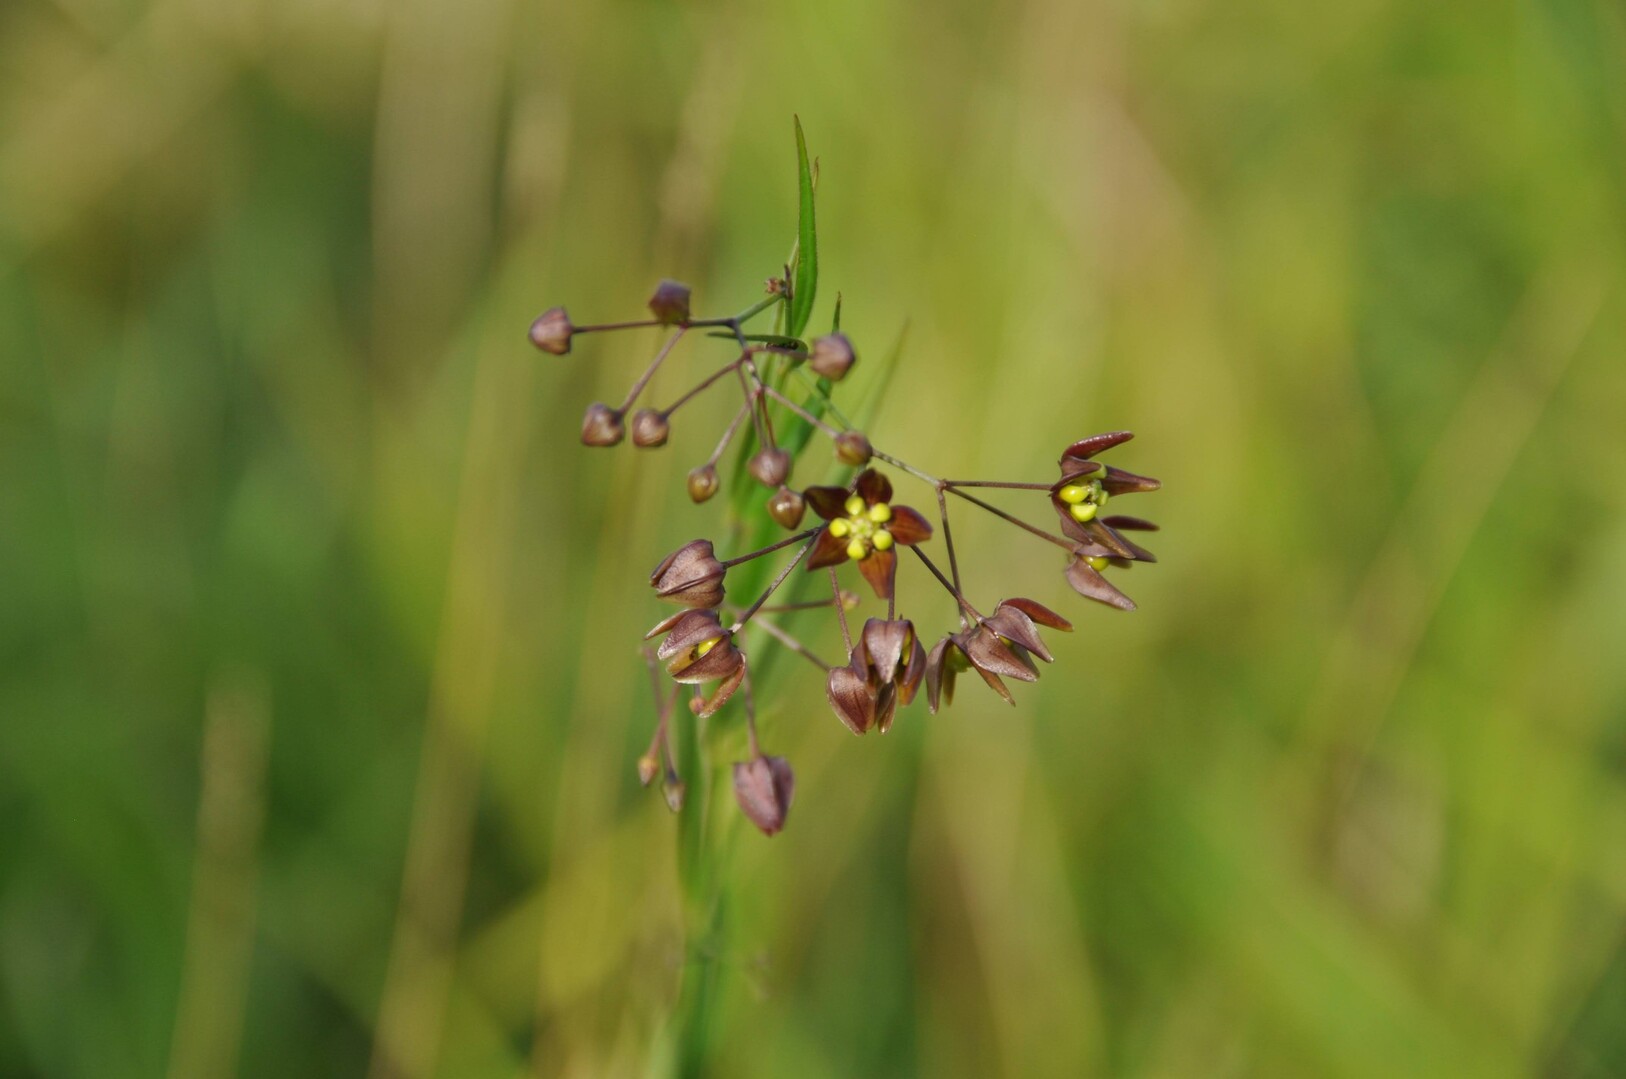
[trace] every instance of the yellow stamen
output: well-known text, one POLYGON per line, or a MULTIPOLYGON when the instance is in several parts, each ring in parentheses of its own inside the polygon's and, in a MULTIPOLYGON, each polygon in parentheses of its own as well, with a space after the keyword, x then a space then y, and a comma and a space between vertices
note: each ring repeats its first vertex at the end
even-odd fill
POLYGON ((848 559, 857 560, 862 559, 868 552, 866 544, 861 540, 856 538, 849 543, 847 550, 848 559))
POLYGON ((696 649, 696 658, 703 657, 713 649, 720 639, 711 639, 701 643, 696 649))
POLYGON ((894 540, 890 532, 880 529, 875 532, 871 541, 876 549, 884 551, 887 550, 893 546, 894 540))
POLYGON ((1088 494, 1088 488, 1078 484, 1070 484, 1062 488, 1058 493, 1062 501, 1074 505, 1081 503, 1085 500, 1088 494))
POLYGON ((1086 558, 1086 562, 1099 573, 1109 566, 1109 559, 1105 557, 1090 557, 1086 558))
POLYGON ((889 505, 885 503, 878 503, 868 508, 868 516, 871 521, 877 523, 883 523, 889 521, 893 515, 889 505))
POLYGON ((857 494, 853 494, 847 500, 845 504, 845 510, 851 516, 856 516, 864 512, 866 505, 863 498, 857 494))
POLYGON ((1098 511, 1098 506, 1088 503, 1071 505, 1068 512, 1077 522, 1084 523, 1093 519, 1098 511))
POLYGON ((828 527, 831 535, 837 538, 845 537, 851 531, 851 527, 848 521, 844 519, 837 519, 830 522, 828 527))

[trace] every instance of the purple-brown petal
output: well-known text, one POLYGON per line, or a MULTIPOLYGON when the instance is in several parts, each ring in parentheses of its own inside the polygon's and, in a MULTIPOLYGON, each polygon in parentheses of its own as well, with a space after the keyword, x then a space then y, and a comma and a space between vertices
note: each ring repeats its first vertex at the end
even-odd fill
POLYGON ((684 665, 681 664, 681 658, 668 665, 668 674, 677 682, 684 684, 699 684, 734 675, 744 663, 744 657, 730 641, 725 640, 719 642, 703 655, 684 665))
POLYGON ((1023 597, 1013 597, 1002 601, 1001 606, 1011 606, 1023 612, 1035 623, 1066 632, 1072 631, 1073 626, 1066 618, 1033 600, 1023 597))
MULTIPOLYGON (((1053 662, 1053 657, 1045 647, 1032 620, 1021 610, 1001 602, 993 616, 984 620, 984 626, 1023 649, 1039 656, 1046 662, 1053 662)), ((1020 659, 1020 651, 1015 652, 1020 659)))
POLYGON ((759 757, 751 761, 733 764, 733 777, 736 799, 745 815, 766 835, 771 837, 783 828, 794 795, 794 774, 787 761, 778 757, 759 757))
POLYGON ((1099 520, 1093 520, 1084 524, 1082 528, 1092 540, 1108 550, 1116 557, 1133 558, 1135 554, 1123 538, 1099 520))
POLYGON ((1066 577, 1070 585, 1083 596, 1122 610, 1131 611, 1135 609, 1133 601, 1109 582, 1105 577, 1082 559, 1075 559, 1067 566, 1066 577))
POLYGON ((893 491, 891 483, 885 475, 873 469, 865 469, 857 478, 855 490, 869 506, 879 503, 890 503, 893 491))
POLYGON ((912 546, 928 539, 934 534, 932 527, 925 517, 911 507, 905 506, 893 506, 892 517, 885 527, 898 545, 912 546))
MULTIPOLYGON (((687 610, 675 618, 661 624, 670 628, 667 636, 657 647, 657 658, 663 662, 700 645, 707 641, 719 639, 727 635, 714 612, 702 610, 687 610)), ((651 635, 660 629, 658 625, 651 635)))
POLYGON ((829 486, 813 486, 807 488, 802 492, 808 506, 820 518, 827 521, 846 516, 844 505, 849 493, 845 488, 829 486))
POLYGON ((927 690, 929 711, 933 714, 937 712, 944 687, 946 674, 950 700, 952 696, 952 672, 947 670, 947 651, 951 644, 949 637, 945 636, 935 643, 926 658, 925 681, 927 690))
POLYGON ((892 681, 903 656, 903 651, 912 633, 912 625, 906 620, 895 620, 889 621, 877 618, 871 618, 866 621, 861 634, 861 644, 868 656, 869 662, 883 681, 892 681))
POLYGON ((1109 466, 1102 482, 1103 488, 1111 495, 1115 496, 1126 493, 1147 492, 1155 491, 1161 488, 1161 482, 1154 478, 1139 475, 1109 466))
POLYGON ((897 560, 893 550, 874 550, 858 562, 859 569, 875 591, 879 599, 891 599, 893 594, 897 560))
POLYGON ((962 636, 963 647, 973 666, 984 673, 1016 678, 1021 681, 1035 681, 1037 676, 1027 665, 1023 664, 1013 651, 999 640, 995 633, 985 628, 962 636))
POLYGON ((847 541, 835 536, 827 527, 820 532, 806 561, 806 568, 810 571, 838 564, 847 559, 847 541))
POLYGON ((709 717, 719 710, 734 694, 743 682, 747 672, 746 664, 742 661, 732 674, 723 679, 709 697, 703 699, 694 714, 701 718, 709 717))
POLYGON ((1088 459, 1106 450, 1130 440, 1135 436, 1129 431, 1118 431, 1099 434, 1087 437, 1072 444, 1064 452, 1062 456, 1083 459, 1088 459))
POLYGON ((905 706, 913 702, 925 674, 927 663, 926 653, 917 633, 911 633, 912 643, 907 664, 898 681, 900 702, 905 706))
POLYGON ((1111 515, 1101 519, 1105 524, 1117 530, 1142 531, 1155 532, 1160 530, 1158 525, 1148 520, 1126 515, 1111 515))
POLYGON ((837 666, 830 670, 827 680, 827 698, 835 714, 853 733, 860 735, 865 734, 874 721, 874 700, 864 679, 851 668, 846 666, 837 666))

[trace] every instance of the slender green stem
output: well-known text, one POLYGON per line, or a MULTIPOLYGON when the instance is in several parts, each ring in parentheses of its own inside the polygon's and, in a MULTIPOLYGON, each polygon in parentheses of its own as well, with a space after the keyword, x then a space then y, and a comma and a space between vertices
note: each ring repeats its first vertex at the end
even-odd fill
POLYGON ((980 620, 981 616, 956 586, 949 581, 927 555, 917 545, 909 548, 925 565, 932 574, 955 599, 965 612, 970 614, 973 619, 980 620))

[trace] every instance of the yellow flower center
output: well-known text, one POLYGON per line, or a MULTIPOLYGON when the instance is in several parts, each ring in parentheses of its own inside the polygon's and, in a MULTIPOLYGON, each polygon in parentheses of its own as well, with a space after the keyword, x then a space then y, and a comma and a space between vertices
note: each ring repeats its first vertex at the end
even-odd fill
POLYGON ((1101 478, 1106 473, 1103 467, 1097 466, 1096 472, 1092 474, 1094 478, 1079 477, 1077 481, 1062 487, 1057 496, 1068 505, 1068 511, 1074 520, 1083 523, 1093 520, 1110 498, 1109 492, 1104 489, 1101 478))
POLYGON ((848 516, 832 520, 828 527, 831 534, 839 539, 848 539, 846 553, 850 560, 860 560, 868 556, 872 550, 886 551, 893 547, 895 540, 892 534, 883 526, 892 519, 892 511, 888 503, 866 504, 861 496, 854 494, 845 503, 844 508, 848 516))

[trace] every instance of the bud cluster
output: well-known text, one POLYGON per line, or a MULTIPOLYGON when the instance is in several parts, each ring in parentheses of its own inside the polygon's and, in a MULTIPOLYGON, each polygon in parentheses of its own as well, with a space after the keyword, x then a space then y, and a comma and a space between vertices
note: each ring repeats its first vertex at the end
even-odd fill
POLYGON ((768 836, 784 828, 794 788, 793 770, 783 758, 764 754, 759 744, 749 662, 740 640, 747 627, 812 662, 824 673, 827 700, 837 719, 855 734, 886 731, 924 685, 930 712, 952 703, 957 674, 972 670, 1005 701, 1015 703, 1005 680, 1036 681, 1040 663, 1054 662, 1039 630, 1072 631, 1070 621, 1032 598, 1002 598, 985 615, 966 597, 950 528, 950 496, 1061 550, 1063 578, 1082 596, 1127 612, 1135 604, 1107 577, 1156 558, 1126 535, 1156 530, 1149 521, 1108 511, 1115 498, 1159 489, 1158 481, 1096 461, 1097 456, 1131 439, 1127 430, 1090 436, 1063 449, 1055 481, 944 480, 881 450, 843 417, 828 393, 858 362, 851 340, 839 330, 805 341, 776 334, 746 334, 748 321, 791 300, 789 276, 770 279, 767 297, 733 317, 694 318, 688 287, 663 280, 648 302, 651 319, 576 327, 562 307, 550 308, 531 324, 530 341, 549 355, 568 355, 577 334, 653 326, 669 332, 651 362, 619 405, 590 404, 580 428, 583 445, 605 447, 623 442, 630 425, 632 444, 645 450, 667 446, 674 436, 673 417, 685 404, 721 383, 736 385, 741 403, 708 457, 687 474, 687 493, 696 504, 710 501, 720 489, 719 461, 738 436, 755 440, 738 453, 749 478, 769 491, 761 509, 790 536, 753 552, 721 560, 711 539, 694 539, 660 561, 649 578, 656 597, 682 608, 645 635, 658 643, 645 653, 657 686, 658 724, 650 749, 638 762, 638 777, 647 786, 660 777, 669 805, 678 810, 685 792, 670 747, 672 712, 683 686, 690 687, 689 709, 697 719, 712 716, 737 695, 743 699, 751 757, 733 766, 734 791, 742 812, 768 836), (682 337, 703 327, 730 342, 729 358, 665 407, 635 406, 682 337), (911 620, 898 614, 898 565, 906 553, 953 598, 959 619, 928 649, 911 620), (827 437, 839 466, 859 470, 847 485, 794 485, 795 453, 775 433, 798 421, 827 437), (830 610, 840 631, 844 661, 831 665, 766 615, 808 609, 830 610), (787 548, 795 548, 768 588, 743 607, 728 602, 729 569, 787 548), (1046 496, 1057 519, 1055 532, 984 500, 980 488, 1046 496), (886 617, 869 617, 855 635, 846 617, 857 597, 841 587, 839 571, 848 564, 886 606, 886 617), (829 598, 771 607, 768 602, 799 565, 828 579, 829 598), (936 521, 894 498, 892 479, 877 466, 921 483, 936 509, 936 521), (793 376, 808 383, 808 395, 799 403, 784 391, 793 376), (923 548, 940 536, 947 572, 923 548), (809 510, 817 521, 803 529, 809 510))

